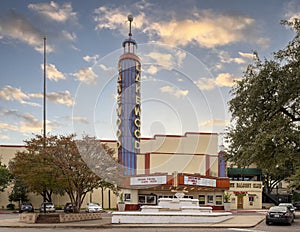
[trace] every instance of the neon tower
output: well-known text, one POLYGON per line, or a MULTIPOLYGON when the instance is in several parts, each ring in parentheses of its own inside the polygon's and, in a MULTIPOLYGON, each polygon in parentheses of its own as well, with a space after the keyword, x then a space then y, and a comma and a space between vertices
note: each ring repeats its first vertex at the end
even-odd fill
POLYGON ((140 153, 141 118, 141 83, 140 85, 141 77, 141 65, 139 57, 135 54, 137 49, 137 45, 136 40, 132 39, 131 26, 133 19, 132 15, 128 15, 129 27, 129 38, 124 40, 123 45, 123 54, 119 57, 118 68, 119 74, 118 74, 117 97, 117 106, 118 104, 117 113, 117 123, 118 129, 117 133, 118 141, 118 157, 119 161, 125 168, 125 175, 136 175, 136 154, 140 153))

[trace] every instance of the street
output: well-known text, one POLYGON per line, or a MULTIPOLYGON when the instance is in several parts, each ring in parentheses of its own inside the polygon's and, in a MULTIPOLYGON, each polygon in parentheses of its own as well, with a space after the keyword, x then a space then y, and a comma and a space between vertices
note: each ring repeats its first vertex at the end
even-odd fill
MULTIPOLYGON (((43 231, 48 232, 46 231, 66 232, 70 231, 75 232, 90 232, 94 231, 117 232, 128 232, 126 231, 135 232, 172 232, 176 231, 195 232, 203 231, 208 232, 231 232, 229 231, 236 232, 240 232, 238 231, 245 232, 284 232, 282 231, 296 232, 300 231, 300 212, 297 212, 297 215, 295 221, 291 226, 285 225, 275 225, 267 226, 264 220, 254 228, 187 228, 189 227, 181 228, 183 227, 175 228, 177 227, 169 228, 121 228, 116 227, 110 228, 11 228, 0 228, 0 232, 34 232, 43 231)), ((0 214, 0 225, 2 219, 7 219, 19 217, 17 214, 0 214)))

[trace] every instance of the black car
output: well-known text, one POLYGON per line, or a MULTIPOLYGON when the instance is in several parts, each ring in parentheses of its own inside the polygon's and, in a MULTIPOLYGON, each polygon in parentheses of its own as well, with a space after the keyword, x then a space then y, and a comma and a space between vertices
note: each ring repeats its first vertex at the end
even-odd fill
POLYGON ((74 212, 72 203, 66 203, 64 207, 64 212, 66 213, 70 213, 74 212))
POLYGON ((300 201, 296 201, 298 202, 294 202, 294 204, 293 204, 296 209, 299 210, 300 210, 300 201))
POLYGON ((23 203, 20 208, 19 213, 28 212, 34 212, 34 208, 32 204, 30 203, 23 203))
POLYGON ((272 206, 268 211, 266 217, 266 224, 269 225, 272 223, 282 223, 291 225, 294 220, 293 214, 287 206, 272 206))

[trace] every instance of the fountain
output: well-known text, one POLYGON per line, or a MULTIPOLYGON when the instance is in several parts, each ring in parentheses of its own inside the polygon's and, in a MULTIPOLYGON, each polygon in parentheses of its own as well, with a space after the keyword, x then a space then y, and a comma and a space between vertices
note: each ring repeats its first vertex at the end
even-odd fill
POLYGON ((136 211, 114 212, 112 215, 112 223, 139 224, 171 224, 204 223, 216 223, 224 221, 233 217, 230 212, 213 212, 211 207, 205 207, 199 206, 199 201, 195 199, 184 198, 184 192, 178 192, 175 194, 176 198, 160 198, 158 201, 158 205, 152 206, 146 205, 141 207, 141 211, 136 211))

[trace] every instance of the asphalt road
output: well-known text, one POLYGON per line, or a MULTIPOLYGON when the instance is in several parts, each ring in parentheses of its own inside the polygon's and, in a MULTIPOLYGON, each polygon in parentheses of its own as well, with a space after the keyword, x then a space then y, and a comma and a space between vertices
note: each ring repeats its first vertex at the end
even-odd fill
MULTIPOLYGON (((290 226, 286 225, 273 225, 267 226, 263 220, 260 224, 253 228, 194 228, 137 228, 90 228, 86 229, 82 228, 0 228, 0 232, 46 232, 50 231, 61 232, 90 232, 94 231, 115 232, 128 232, 126 231, 135 232, 183 232, 181 231, 188 232, 202 232, 200 231, 207 232, 231 232, 229 231, 236 232, 276 232, 300 232, 300 213, 298 210, 297 215, 294 223, 290 226)), ((16 217, 18 215, 12 214, 0 214, 0 224, 2 219, 7 219, 16 217)))

